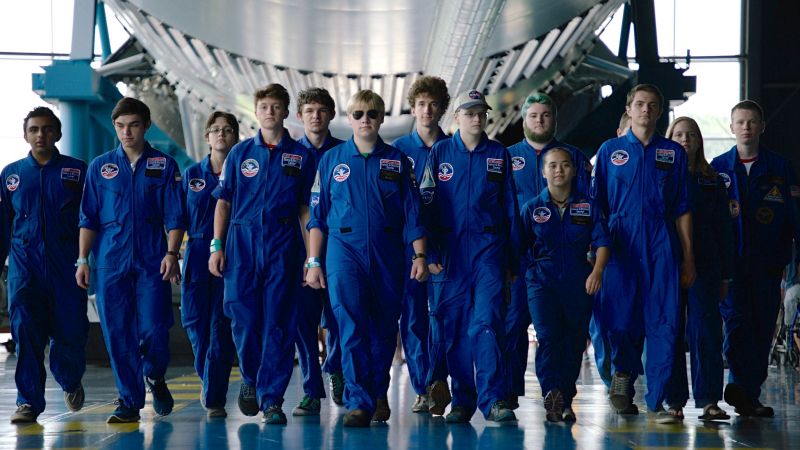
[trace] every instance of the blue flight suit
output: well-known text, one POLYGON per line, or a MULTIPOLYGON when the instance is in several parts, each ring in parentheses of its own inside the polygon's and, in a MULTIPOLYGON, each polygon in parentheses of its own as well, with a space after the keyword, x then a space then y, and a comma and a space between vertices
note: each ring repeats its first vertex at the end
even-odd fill
POLYGON ((44 365, 44 346, 50 345, 49 358, 51 373, 65 392, 74 392, 80 385, 85 369, 85 346, 88 334, 87 305, 87 292, 76 285, 74 277, 74 263, 78 256, 78 214, 86 170, 86 163, 55 151, 47 164, 41 165, 30 155, 5 167, 0 176, 5 183, 0 196, 0 232, 0 262, 9 257, 8 286, 7 292, 12 336, 17 345, 17 359, 15 377, 17 389, 17 405, 30 404, 36 416, 45 409, 45 382, 47 374, 44 365))
MULTIPOLYGON (((400 334, 410 379, 413 388, 418 395, 425 395, 427 386, 427 381, 430 375, 432 380, 446 380, 447 375, 446 366, 446 361, 440 360, 431 370, 429 362, 429 330, 428 293, 429 285, 427 281, 421 283, 413 279, 405 278, 403 304, 400 321, 400 334), (432 369, 433 375, 428 374, 432 369)), ((415 128, 410 134, 400 137, 392 145, 403 152, 411 163, 415 182, 422 179, 430 149, 422 140, 415 128)), ((406 253, 406 271, 410 274, 413 253, 413 246, 408 246, 406 253)), ((451 138, 440 129, 435 143, 451 138)))
POLYGON ((384 395, 388 388, 402 302, 403 279, 409 275, 405 271, 405 248, 407 244, 423 237, 425 232, 421 224, 419 194, 412 186, 410 165, 403 153, 379 139, 370 155, 363 157, 352 139, 325 153, 319 164, 311 204, 311 219, 307 229, 319 228, 328 238, 324 263, 331 302, 340 332, 343 371, 345 380, 344 403, 349 410, 360 409, 372 414, 375 409, 376 399, 384 395))
MULTIPOLYGON (((507 149, 512 160, 512 171, 516 188, 518 205, 523 205, 537 196, 545 189, 546 181, 543 175, 543 159, 546 152, 555 147, 565 148, 570 152, 576 172, 572 188, 578 192, 589 192, 591 176, 591 164, 580 149, 553 139, 540 152, 533 148, 525 138, 507 149)), ((506 355, 506 371, 507 395, 511 397, 524 396, 524 378, 528 357, 528 328, 531 323, 531 318, 528 307, 527 289, 524 277, 520 276, 510 287, 511 300, 506 313, 505 322, 506 343, 503 354, 506 355)), ((523 254, 521 265, 521 274, 528 268, 523 254)))
POLYGON ((458 131, 451 139, 437 143, 430 152, 420 188, 430 226, 431 245, 429 264, 440 263, 444 269, 440 274, 432 276, 432 298, 430 306, 432 350, 431 361, 437 361, 443 357, 437 353, 443 351, 452 381, 453 405, 465 408, 469 418, 477 407, 487 417, 494 402, 506 398, 501 350, 504 342, 504 285, 507 274, 518 274, 519 225, 517 199, 511 168, 511 158, 504 146, 484 135, 474 151, 467 151, 458 131))
POLYGON ((121 146, 94 159, 89 166, 81 205, 80 227, 97 232, 92 250, 95 260, 95 280, 98 314, 120 397, 125 406, 132 409, 142 409, 145 399, 144 376, 156 380, 164 377, 169 360, 169 329, 174 322, 169 281, 162 281, 160 266, 167 250, 167 231, 185 229, 179 169, 174 159, 147 144, 133 171, 121 146))
POLYGON ((611 257, 605 271, 603 285, 595 304, 595 317, 608 339, 613 372, 629 373, 631 385, 638 375, 643 373, 641 359, 645 336, 647 340, 646 369, 648 391, 644 397, 650 410, 655 410, 664 402, 665 386, 670 376, 678 324, 678 304, 680 271, 679 260, 680 244, 675 221, 690 210, 687 193, 688 177, 686 151, 678 144, 655 133, 647 145, 641 144, 631 130, 626 135, 606 141, 599 149, 593 177, 592 195, 607 219, 612 240, 611 257))
POLYGON ((213 172, 209 156, 189 167, 183 175, 183 194, 185 201, 187 240, 184 257, 181 308, 181 320, 192 346, 195 357, 195 368, 203 386, 203 404, 207 408, 225 407, 229 379, 235 352, 232 335, 230 318, 225 317, 223 310, 224 283, 222 278, 214 276, 208 271, 209 247, 214 234, 213 224, 217 200, 210 195, 219 183, 218 175, 213 172))
MULTIPOLYGON (((301 288, 298 298, 297 330, 296 345, 299 356, 299 364, 303 377, 303 386, 304 394, 314 398, 326 398, 321 371, 331 374, 341 372, 341 354, 338 329, 332 310, 327 289, 316 290, 306 286, 301 288), (320 322, 327 331, 326 336, 327 356, 324 363, 320 368, 318 342, 318 329, 320 322)), ((315 163, 318 163, 325 152, 344 142, 329 133, 320 149, 316 149, 305 135, 298 142, 314 154, 315 163)))
POLYGON ((722 280, 733 279, 734 263, 733 223, 729 211, 727 191, 723 178, 710 169, 708 173, 699 172, 690 173, 689 193, 693 225, 693 246, 697 277, 692 287, 681 292, 678 331, 672 373, 667 389, 666 402, 670 407, 684 407, 689 398, 684 335, 688 337, 691 356, 692 389, 696 407, 700 408, 722 400, 723 384, 722 337, 722 319, 720 311, 720 289, 722 280))
POLYGON ((260 133, 235 145, 226 159, 219 185, 212 196, 232 203, 225 247, 224 294, 224 312, 232 321, 233 338, 238 354, 242 379, 248 386, 255 386, 259 406, 263 411, 274 405, 281 406, 293 369, 293 359, 296 328, 297 296, 300 291, 305 250, 299 222, 300 206, 307 205, 315 167, 313 154, 290 137, 284 128, 282 140, 273 149, 267 146, 260 133))
POLYGON ((780 286, 783 267, 792 261, 792 238, 796 249, 800 244, 800 223, 797 204, 800 190, 789 162, 781 156, 762 148, 748 175, 735 147, 713 160, 712 165, 725 180, 728 191, 731 213, 734 219, 735 248, 736 252, 734 280, 728 296, 721 305, 725 327, 724 352, 730 369, 728 381, 742 385, 753 401, 757 401, 761 392, 761 386, 766 379, 772 337, 781 303, 780 286))
POLYGON ((537 333, 538 345, 536 351, 535 366, 543 397, 551 390, 559 389, 564 397, 564 407, 569 409, 577 392, 575 384, 580 372, 594 297, 586 293, 586 281, 593 268, 586 258, 586 252, 590 245, 595 249, 610 246, 610 240, 605 222, 599 209, 584 193, 571 194, 562 214, 552 201, 548 190, 544 188, 539 195, 529 201, 522 207, 521 216, 525 238, 525 248, 529 249, 527 258, 526 279, 530 315, 537 333))

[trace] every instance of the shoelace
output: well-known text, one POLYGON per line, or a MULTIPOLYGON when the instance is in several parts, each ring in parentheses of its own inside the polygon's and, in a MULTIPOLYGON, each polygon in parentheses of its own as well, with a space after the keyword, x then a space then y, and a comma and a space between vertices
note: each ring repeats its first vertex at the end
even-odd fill
POLYGON ((627 395, 628 389, 628 379, 629 378, 625 377, 616 376, 612 378, 612 391, 618 393, 627 395))

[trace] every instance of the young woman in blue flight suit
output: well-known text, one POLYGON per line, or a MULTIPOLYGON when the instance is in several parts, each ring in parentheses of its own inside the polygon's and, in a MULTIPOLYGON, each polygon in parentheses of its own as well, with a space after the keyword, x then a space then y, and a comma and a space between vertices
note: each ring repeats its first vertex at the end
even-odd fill
POLYGON ((177 281, 179 277, 178 253, 185 227, 180 181, 182 177, 176 162, 169 156, 151 147, 144 137, 150 125, 150 109, 142 101, 126 97, 119 101, 112 112, 112 120, 120 145, 116 149, 95 158, 89 166, 81 205, 78 267, 75 274, 78 285, 88 290, 90 273, 88 265, 89 251, 94 254, 96 266, 94 270, 98 313, 120 397, 117 407, 108 419, 109 423, 137 422, 145 401, 145 380, 153 395, 153 408, 158 415, 167 415, 172 411, 174 401, 164 380, 169 359, 169 329, 174 323, 169 280, 177 281))
POLYGON ((319 163, 311 199, 310 244, 306 281, 314 289, 328 287, 332 305, 340 331, 345 381, 344 401, 348 410, 343 422, 345 426, 369 426, 371 420, 384 421, 389 420, 390 410, 385 396, 389 383, 389 373, 394 353, 402 300, 406 245, 412 244, 415 252, 409 277, 421 282, 428 277, 425 250, 425 231, 421 224, 419 195, 412 183, 410 164, 402 152, 384 143, 378 134, 385 110, 382 98, 370 90, 361 90, 351 98, 347 108, 348 118, 354 134, 352 139, 327 152, 319 163), (327 273, 323 275, 322 247, 327 238, 324 267, 327 273))
MULTIPOLYGON (((400 321, 400 333, 411 384, 417 395, 412 411, 416 413, 430 412, 442 415, 445 405, 431 404, 428 391, 444 393, 447 403, 449 394, 445 381, 447 377, 446 362, 441 360, 430 366, 429 331, 430 327, 428 313, 429 283, 420 283, 413 279, 407 279, 405 283, 403 308, 400 321), (435 381, 428 387, 428 378, 435 381)), ((410 88, 407 96, 415 122, 415 127, 410 134, 400 137, 392 144, 406 155, 411 163, 414 180, 422 180, 428 155, 432 146, 439 141, 451 138, 438 125, 448 107, 450 99, 445 81, 440 78, 431 76, 422 76, 415 81, 410 88)), ((410 270, 413 248, 407 246, 407 270, 410 270)))
POLYGON ((458 95, 455 104, 455 120, 459 128, 453 138, 435 144, 429 155, 425 172, 420 184, 423 200, 426 204, 426 218, 430 223, 431 247, 432 299, 430 304, 432 349, 431 362, 443 357, 436 352, 444 350, 449 374, 452 380, 453 406, 445 418, 448 423, 467 423, 478 407, 489 421, 516 421, 516 415, 505 400, 504 363, 501 353, 504 336, 503 320, 505 283, 513 280, 519 270, 519 215, 510 157, 503 145, 489 139, 485 133, 489 106, 480 92, 472 90, 458 95))
MULTIPOLYGON (((328 373, 330 377, 331 397, 335 404, 342 405, 344 382, 341 365, 341 353, 338 330, 332 310, 327 290, 315 290, 304 284, 298 297, 298 311, 296 344, 299 366, 303 375, 303 387, 304 395, 297 407, 291 413, 296 416, 319 415, 321 404, 320 399, 326 397, 321 371, 328 373), (325 342, 327 353, 324 363, 320 367, 319 358, 319 324, 327 330, 325 342)), ((296 117, 303 123, 305 134, 298 142, 314 154, 317 165, 323 154, 343 142, 330 134, 329 125, 336 112, 335 102, 327 90, 320 88, 309 88, 298 93, 296 117)))
POLYGON ((218 199, 214 219, 214 238, 210 245, 209 270, 213 275, 225 277, 224 312, 231 320, 233 338, 238 353, 242 380, 237 404, 244 415, 253 416, 263 412, 263 422, 269 425, 283 425, 288 422, 282 406, 293 368, 297 305, 296 298, 302 283, 302 255, 305 246, 301 226, 307 222, 309 193, 313 182, 315 164, 313 154, 290 137, 283 125, 289 113, 290 96, 281 84, 270 84, 254 94, 255 111, 260 127, 255 137, 242 141, 231 149, 224 166, 219 185, 212 194, 218 199))
POLYGON ((78 411, 83 405, 85 396, 81 381, 85 368, 85 348, 88 332, 86 292, 76 285, 72 276, 74 260, 78 257, 78 213, 87 165, 82 161, 59 153, 55 145, 61 137, 61 122, 49 108, 39 107, 28 113, 24 121, 24 138, 31 147, 28 156, 5 167, 0 177, 5 183, 0 193, 0 262, 9 257, 8 290, 11 331, 17 346, 15 378, 17 389, 17 409, 11 416, 11 424, 34 422, 45 407, 45 345, 50 345, 49 360, 51 373, 64 391, 64 400, 69 411, 78 411))
POLYGON ((526 203, 521 211, 528 265, 525 276, 527 287, 529 311, 537 334, 536 373, 541 386, 547 420, 552 422, 577 420, 571 404, 576 392, 575 383, 579 375, 592 311, 593 296, 601 287, 602 275, 609 258, 609 238, 605 222, 599 210, 586 194, 572 188, 572 182, 577 169, 573 163, 571 152, 557 146, 546 153, 542 161, 542 173, 548 184, 538 196, 526 203), (596 261, 593 267, 586 259, 586 252, 590 245, 596 250, 596 261))
MULTIPOLYGON (((546 182, 542 175, 543 158, 549 150, 558 147, 565 149, 571 154, 575 170, 573 177, 578 192, 589 192, 591 166, 580 149, 560 142, 555 138, 557 117, 557 106, 550 96, 534 91, 529 94, 521 108, 524 136, 523 140, 508 148, 512 161, 512 171, 516 188, 518 203, 521 206, 538 195, 545 188, 546 182)), ((506 336, 504 352, 506 356, 506 379, 509 404, 514 408, 518 407, 518 397, 524 395, 524 375, 527 367, 528 353, 528 326, 532 323, 528 309, 527 292, 525 279, 521 275, 510 287, 511 299, 505 319, 505 328, 506 336)), ((521 271, 525 271, 527 263, 523 260, 521 271)))
POLYGON ((211 194, 218 184, 224 161, 233 145, 239 141, 239 127, 235 115, 215 110, 206 121, 205 136, 211 152, 201 161, 189 167, 183 175, 183 182, 188 240, 186 245, 182 281, 181 316, 182 324, 191 343, 195 357, 195 369, 202 382, 201 402, 210 418, 226 417, 225 405, 229 379, 235 352, 231 331, 230 319, 225 316, 223 310, 224 283, 222 279, 211 275, 208 269, 208 255, 213 232, 213 222, 216 200, 211 194))
POLYGON ((800 187, 789 162, 779 155, 761 147, 760 136, 765 128, 763 111, 756 102, 745 100, 734 106, 731 112, 731 129, 736 139, 736 145, 729 151, 715 158, 711 164, 725 180, 734 224, 735 248, 735 276, 729 293, 722 305, 722 314, 725 324, 725 335, 723 349, 730 371, 723 397, 741 416, 773 417, 774 409, 760 402, 761 386, 767 377, 771 343, 781 303, 780 286, 783 269, 788 263, 800 265, 800 253, 792 254, 792 238, 796 251, 800 246, 800 221, 797 202, 800 197, 800 187))
POLYGON ((700 420, 725 420, 730 418, 717 404, 722 398, 723 374, 722 347, 722 320, 719 303, 727 296, 729 284, 733 276, 733 246, 732 223, 729 211, 727 193, 724 181, 705 159, 702 134, 697 123, 687 116, 674 119, 665 136, 681 144, 687 152, 690 176, 689 191, 693 221, 693 238, 697 277, 693 287, 681 292, 678 331, 675 346, 674 362, 666 396, 669 413, 679 419, 683 418, 683 409, 689 397, 684 342, 684 334, 688 337, 691 356, 692 388, 695 406, 703 410, 700 420))

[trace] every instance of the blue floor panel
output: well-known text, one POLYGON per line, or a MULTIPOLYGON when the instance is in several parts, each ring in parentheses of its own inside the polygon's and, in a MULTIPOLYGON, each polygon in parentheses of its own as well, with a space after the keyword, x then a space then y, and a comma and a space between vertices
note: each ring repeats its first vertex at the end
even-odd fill
MULTIPOLYGON (((0 359, 0 449, 80 449, 159 450, 203 449, 214 450, 239 449, 446 449, 461 450, 484 449, 620 449, 749 448, 800 449, 800 389, 798 373, 791 369, 771 368, 763 400, 776 408, 776 419, 742 419, 734 416, 731 406, 720 404, 735 418, 729 421, 705 424, 696 418, 702 411, 686 407, 684 424, 660 426, 647 417, 641 397, 636 400, 643 413, 629 419, 611 413, 603 386, 590 362, 585 363, 579 380, 578 395, 574 404, 578 420, 574 425, 546 423, 539 386, 530 366, 527 375, 526 397, 520 400, 520 408, 516 411, 519 421, 510 425, 487 423, 479 413, 467 425, 446 425, 443 418, 409 412, 415 397, 404 365, 393 366, 389 401, 393 414, 388 422, 363 429, 347 429, 342 426, 343 409, 324 399, 320 417, 291 417, 291 410, 302 397, 301 376, 296 369, 286 396, 284 409, 290 419, 287 426, 268 426, 261 423, 260 417, 244 417, 235 406, 239 383, 238 374, 234 375, 228 395, 228 419, 208 419, 199 402, 200 384, 190 366, 171 367, 168 373, 169 385, 176 400, 175 412, 166 417, 155 417, 149 399, 139 424, 108 425, 104 421, 113 410, 116 393, 110 369, 106 367, 88 367, 84 382, 87 396, 84 410, 70 414, 64 405, 61 389, 49 377, 47 387, 48 409, 40 416, 37 425, 11 426, 7 420, 15 409, 14 356, 2 353, 0 359)), ((638 393, 645 391, 639 380, 638 393)))

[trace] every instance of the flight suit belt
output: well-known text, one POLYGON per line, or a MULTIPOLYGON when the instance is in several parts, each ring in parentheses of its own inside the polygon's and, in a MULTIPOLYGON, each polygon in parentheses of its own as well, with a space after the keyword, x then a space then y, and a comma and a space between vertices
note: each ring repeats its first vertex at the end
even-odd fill
MULTIPOLYGON (((249 226, 264 225, 262 221, 257 220, 237 219, 231 219, 230 223, 233 224, 249 226)), ((282 225, 289 225, 292 221, 292 217, 281 217, 273 219, 275 223, 282 225)))
MULTIPOLYGON (((498 234, 501 232, 501 228, 496 226, 484 226, 483 231, 483 232, 493 234, 498 234)), ((453 231, 453 227, 442 227, 437 229, 440 233, 449 233, 453 231)))
MULTIPOLYGON (((352 227, 340 227, 339 230, 340 233, 344 234, 352 232, 352 227)), ((397 231, 395 228, 391 227, 385 227, 384 226, 383 231, 387 233, 392 233, 397 231)))
POLYGON ((205 237, 205 233, 189 233, 188 238, 188 242, 192 242, 196 240, 204 239, 205 237))

